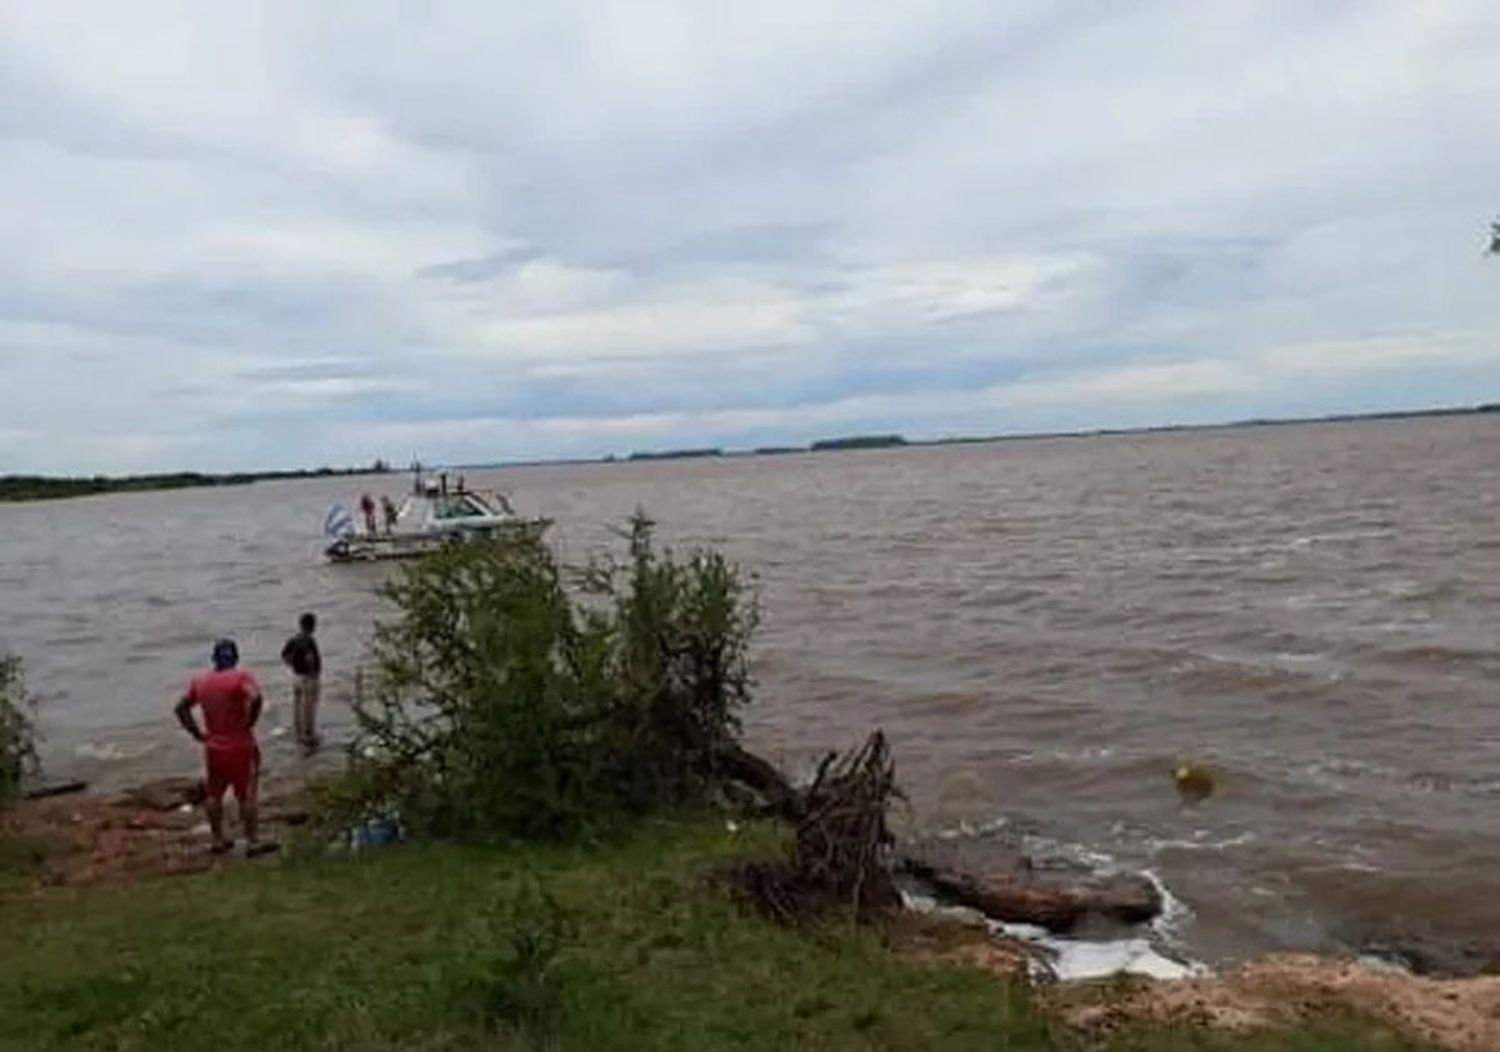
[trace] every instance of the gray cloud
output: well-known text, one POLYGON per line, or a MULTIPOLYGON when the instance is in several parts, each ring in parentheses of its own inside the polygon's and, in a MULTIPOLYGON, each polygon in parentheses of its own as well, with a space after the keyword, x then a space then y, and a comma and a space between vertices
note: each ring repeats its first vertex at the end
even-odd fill
POLYGON ((544 258, 545 254, 540 248, 522 246, 494 253, 475 259, 461 259, 426 265, 418 268, 416 272, 419 277, 451 280, 458 282, 481 282, 511 272, 528 263, 544 258))
POLYGON ((0 201, 0 379, 31 394, 0 428, 0 471, 229 467, 410 456, 449 459, 591 454, 648 444, 785 441, 859 426, 927 433, 1132 424, 1490 399, 1500 396, 1500 267, 1478 256, 1500 156, 1490 125, 1500 89, 1500 16, 1487 3, 1215 4, 892 3, 871 11, 843 0, 706 10, 665 0, 621 7, 577 0, 519 13, 463 2, 397 11, 271 3, 247 10, 158 3, 121 8, 15 5, 0 15, 0 201))

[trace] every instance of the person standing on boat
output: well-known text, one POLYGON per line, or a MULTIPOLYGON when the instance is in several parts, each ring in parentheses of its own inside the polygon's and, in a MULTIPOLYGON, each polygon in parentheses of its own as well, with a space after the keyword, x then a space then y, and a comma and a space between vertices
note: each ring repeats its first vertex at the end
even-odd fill
POLYGON ((376 505, 372 496, 367 492, 361 495, 360 505, 366 527, 367 535, 372 537, 376 535, 376 505))
POLYGON ((263 709, 263 697, 253 673, 238 668, 239 654, 234 640, 222 639, 212 649, 212 670, 195 676, 174 709, 177 719, 192 738, 204 746, 206 774, 205 806, 212 834, 212 853, 221 855, 231 849, 234 842, 224 835, 223 797, 227 789, 234 792, 246 841, 246 854, 250 857, 277 849, 275 844, 261 844, 258 835, 258 788, 261 756, 253 731, 263 709), (195 719, 194 708, 202 711, 203 727, 195 719))
POLYGON ((388 495, 383 494, 380 498, 386 535, 392 534, 399 517, 398 508, 388 495))
POLYGON ((288 639, 283 648, 281 658, 294 677, 293 693, 294 731, 297 742, 309 753, 315 751, 321 743, 316 729, 316 712, 320 700, 322 664, 320 651, 315 638, 316 616, 309 612, 302 615, 299 623, 300 631, 288 639))

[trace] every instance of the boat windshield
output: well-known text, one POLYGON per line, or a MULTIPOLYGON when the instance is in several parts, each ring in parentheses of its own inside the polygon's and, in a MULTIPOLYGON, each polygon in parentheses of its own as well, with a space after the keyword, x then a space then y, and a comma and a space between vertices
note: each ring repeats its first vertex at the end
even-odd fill
POLYGON ((468 494, 440 496, 434 500, 434 516, 439 519, 451 519, 494 516, 494 512, 483 505, 479 500, 468 494))

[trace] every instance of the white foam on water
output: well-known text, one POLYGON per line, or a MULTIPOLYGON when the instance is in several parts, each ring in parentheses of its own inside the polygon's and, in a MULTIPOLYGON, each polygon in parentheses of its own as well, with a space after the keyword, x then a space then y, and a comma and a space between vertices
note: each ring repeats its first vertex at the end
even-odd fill
POLYGON ((1199 977, 1209 974, 1207 966, 1191 960, 1182 960, 1162 952, 1158 943, 1172 944, 1185 923, 1193 916, 1191 908, 1171 893, 1156 874, 1147 871, 1143 875, 1154 884, 1162 898, 1162 912, 1149 926, 1153 936, 1139 936, 1110 940, 1082 940, 1059 937, 1035 926, 992 924, 991 928, 1042 948, 1050 959, 1050 969, 1057 979, 1067 981, 1095 979, 1123 973, 1163 980, 1172 980, 1199 977))
MULTIPOLYGON (((1163 953, 1148 936, 1111 940, 1079 940, 1057 936, 1035 925, 1010 924, 982 919, 989 931, 1025 942, 1041 951, 1033 972, 1045 971, 1060 981, 1076 981, 1102 978, 1118 974, 1138 975, 1160 980, 1172 980, 1199 977, 1211 974, 1206 966, 1198 962, 1178 960, 1163 953)), ((969 922, 979 917, 972 909, 942 905, 930 896, 911 892, 902 892, 903 904, 907 909, 949 916, 969 922)), ((1153 932, 1165 934, 1192 914, 1190 908, 1169 893, 1155 876, 1147 873, 1163 894, 1163 913, 1151 927, 1153 932)))
POLYGON ((1195 830, 1190 838, 1168 838, 1152 839, 1147 842, 1148 852, 1153 859, 1161 851, 1170 850, 1219 851, 1246 845, 1258 839, 1255 831, 1247 831, 1237 835, 1217 840, 1210 838, 1212 830, 1195 830))
POLYGON ((121 762, 146 756, 157 748, 157 743, 150 743, 129 750, 115 741, 105 741, 103 742, 86 742, 76 747, 74 753, 77 758, 102 762, 121 762))
POLYGON ((1008 762, 1014 765, 1024 765, 1042 763, 1084 763, 1113 759, 1118 751, 1114 745, 1094 745, 1075 748, 1056 748, 1040 752, 1022 751, 1009 758, 1008 762))
POLYGON ((1112 872, 1118 870, 1119 864, 1115 857, 1107 853, 1072 842, 1059 841, 1040 834, 1025 834, 1022 839, 1022 848, 1025 853, 1032 856, 1058 858, 1081 865, 1100 872, 1112 872))
POLYGON ((1142 874, 1153 884, 1161 898, 1163 911, 1151 922, 1152 929, 1163 936, 1176 937, 1194 916, 1193 910, 1182 900, 1175 896, 1155 872, 1148 870, 1142 874))
POLYGON ((1052 955, 1051 969, 1060 981, 1074 981, 1103 978, 1123 973, 1163 980, 1175 980, 1207 975, 1207 969, 1200 965, 1178 961, 1161 954, 1146 937, 1099 942, 1047 938, 1039 941, 1052 955))
POLYGON ((957 826, 944 829, 937 832, 934 838, 944 841, 963 839, 981 838, 1004 830, 1010 825, 1009 818, 1001 817, 977 825, 966 821, 960 822, 957 826))
MULTIPOLYGON (((1161 898, 1162 910, 1141 935, 1115 939, 1090 940, 1061 937, 1035 926, 992 921, 965 907, 945 906, 930 896, 903 892, 904 904, 910 909, 983 922, 991 931, 1017 939, 1037 948, 1040 962, 1033 971, 1046 971, 1059 980, 1087 980, 1123 973, 1163 980, 1194 978, 1212 974, 1208 966, 1176 952, 1184 943, 1183 933, 1195 915, 1191 907, 1174 895, 1157 873, 1143 869, 1139 873, 1153 884, 1161 898)), ((1022 847, 1026 854, 1065 859, 1102 873, 1120 872, 1122 866, 1114 855, 1076 842, 1054 839, 1040 834, 1022 833, 1022 847)), ((1013 828, 1013 823, 1003 816, 981 825, 962 823, 938 834, 940 839, 958 839, 1013 828)), ((1210 840, 1187 841, 1183 846, 1206 850, 1238 846, 1256 839, 1253 831, 1216 841, 1210 840)))

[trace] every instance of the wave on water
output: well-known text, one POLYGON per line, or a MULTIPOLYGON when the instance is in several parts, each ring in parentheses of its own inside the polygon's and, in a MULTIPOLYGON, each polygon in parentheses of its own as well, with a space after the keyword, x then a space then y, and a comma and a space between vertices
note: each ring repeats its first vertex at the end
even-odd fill
POLYGON ((946 841, 983 838, 1004 832, 1012 826, 1009 818, 1003 816, 977 824, 962 822, 955 826, 939 830, 934 835, 936 839, 946 841))
POLYGON ((1193 914, 1191 908, 1173 894, 1157 874, 1148 870, 1141 874, 1151 881, 1162 898, 1163 911, 1149 927, 1151 934, 1116 939, 1094 940, 1063 938, 1029 926, 994 924, 994 928, 1039 946, 1047 952, 1053 972, 1059 980, 1082 980, 1102 978, 1124 973, 1164 980, 1204 977, 1212 973, 1208 966, 1178 953, 1175 948, 1182 943, 1181 934, 1193 914))
MULTIPOLYGON (((1086 940, 1055 935, 1039 927, 1022 924, 1011 924, 985 919, 985 925, 992 933, 1018 940, 1039 951, 1031 967, 1035 974, 1063 981, 1089 980, 1124 974, 1171 980, 1207 976, 1211 971, 1202 963, 1177 957, 1164 952, 1153 935, 1141 935, 1118 939, 1086 940)), ((904 907, 914 911, 953 916, 970 916, 973 912, 961 907, 949 907, 926 895, 903 892, 904 907)), ((1175 912, 1187 909, 1151 876, 1163 893, 1166 909, 1157 923, 1152 926, 1152 934, 1160 937, 1159 925, 1175 912)))
MULTIPOLYGON (((1287 776, 1291 782, 1299 782, 1342 793, 1352 791, 1358 783, 1372 783, 1386 787, 1389 791, 1421 796, 1454 794, 1489 797, 1500 791, 1500 782, 1489 773, 1470 773, 1429 769, 1405 770, 1386 765, 1349 758, 1331 757, 1308 764, 1287 776)), ((1492 743, 1480 742, 1492 748, 1492 743)))
POLYGON ((1149 856, 1154 858, 1159 853, 1172 850, 1213 852, 1227 850, 1253 843, 1257 838, 1255 831, 1246 831, 1236 835, 1213 840, 1209 830, 1196 830, 1192 836, 1184 838, 1160 838, 1148 840, 1147 845, 1149 856))
MULTIPOLYGON (((1193 978, 1210 974, 1208 966, 1184 954, 1186 928, 1194 915, 1191 908, 1173 893, 1158 874, 1150 870, 1137 870, 1158 890, 1163 911, 1141 932, 1115 938, 1088 938, 1057 935, 1032 925, 1003 923, 986 918, 984 923, 992 932, 1017 939, 1040 951, 1038 969, 1060 980, 1086 980, 1124 973, 1159 979, 1193 978)), ((1002 836, 1014 837, 1024 855, 1047 861, 1079 865, 1099 873, 1118 873, 1128 868, 1108 852, 1073 841, 1057 839, 1016 826, 1012 820, 1003 816, 981 824, 962 823, 934 834, 939 840, 980 839, 1002 836)), ((903 896, 909 909, 969 916, 973 912, 960 907, 947 907, 930 896, 906 891, 903 896)), ((1232 844, 1247 842, 1251 833, 1232 840, 1232 844)))
POLYGON ((126 747, 117 742, 107 740, 100 742, 85 742, 75 747, 74 754, 78 759, 107 763, 117 763, 139 759, 155 751, 160 743, 152 742, 132 747, 126 747))
POLYGON ((1106 852, 1074 842, 1057 840, 1044 835, 1028 832, 1021 835, 1022 850, 1029 856, 1072 863, 1102 872, 1118 872, 1121 867, 1117 859, 1106 852))
POLYGON ((1300 536, 1293 539, 1285 545, 1288 549, 1296 551, 1309 549, 1319 545, 1350 544, 1372 541, 1379 541, 1389 539, 1389 529, 1378 529, 1376 530, 1350 530, 1300 536))
POLYGON ((1023 765, 1039 763, 1049 764, 1058 763, 1063 764, 1086 763, 1107 760, 1113 758, 1117 751, 1114 746, 1094 745, 1095 746, 1061 747, 1040 752, 1022 751, 1010 758, 1009 762, 1016 765, 1023 765))
POLYGON ((1417 603, 1458 598, 1463 595, 1464 590, 1461 582, 1451 578, 1433 581, 1403 581, 1394 583, 1386 587, 1385 591, 1389 599, 1402 603, 1417 603))
POLYGON ((1436 643, 1426 643, 1401 647, 1387 648, 1379 657, 1386 662, 1394 664, 1431 665, 1489 664, 1495 661, 1496 653, 1492 648, 1436 643))

